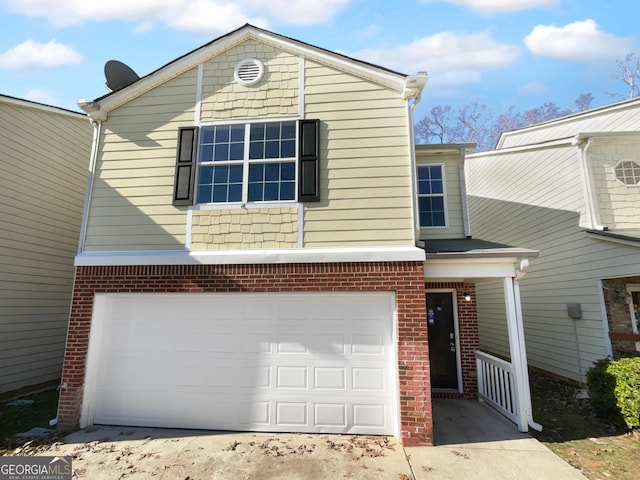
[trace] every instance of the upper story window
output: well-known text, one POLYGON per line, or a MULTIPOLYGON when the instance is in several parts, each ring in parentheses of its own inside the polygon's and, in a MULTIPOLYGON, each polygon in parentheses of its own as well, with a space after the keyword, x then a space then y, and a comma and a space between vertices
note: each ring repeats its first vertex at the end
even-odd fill
POLYGON ((420 227, 447 227, 444 170, 444 165, 420 165, 417 167, 418 185, 418 204, 420 227))
POLYGON ((234 203, 288 201, 296 200, 296 121, 278 121, 254 123, 221 125, 202 127, 200 134, 198 160, 199 165, 197 199, 198 203, 234 203))
POLYGON ((616 179, 625 185, 638 185, 640 182, 640 165, 633 161, 627 160, 622 160, 616 165, 614 170, 616 179))

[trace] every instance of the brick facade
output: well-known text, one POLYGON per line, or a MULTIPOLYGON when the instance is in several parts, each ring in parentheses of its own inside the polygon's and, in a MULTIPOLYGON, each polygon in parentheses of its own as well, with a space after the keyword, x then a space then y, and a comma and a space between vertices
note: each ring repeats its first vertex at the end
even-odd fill
POLYGON ((457 306, 461 366, 462 373, 463 393, 443 393, 435 392, 432 397, 443 398, 463 398, 469 400, 478 400, 477 377, 475 351, 479 349, 479 338, 475 284, 458 282, 430 282, 425 285, 426 290, 455 289, 457 306), (472 296, 469 302, 463 298, 466 291, 472 296))
POLYGON ((388 291, 395 292, 397 303, 398 370, 400 391, 401 440, 405 446, 428 445, 433 444, 433 430, 427 333, 423 266, 423 262, 373 262, 363 263, 236 265, 196 265, 110 266, 78 267, 76 272, 62 382, 65 387, 61 393, 57 427, 62 431, 74 430, 79 427, 90 327, 95 293, 124 293, 271 292, 327 292, 388 291))
POLYGON ((640 284, 640 277, 629 277, 625 278, 603 280, 603 291, 609 328, 609 334, 615 359, 624 354, 636 352, 635 338, 633 330, 631 315, 629 304, 630 299, 625 296, 626 288, 626 284, 640 284))

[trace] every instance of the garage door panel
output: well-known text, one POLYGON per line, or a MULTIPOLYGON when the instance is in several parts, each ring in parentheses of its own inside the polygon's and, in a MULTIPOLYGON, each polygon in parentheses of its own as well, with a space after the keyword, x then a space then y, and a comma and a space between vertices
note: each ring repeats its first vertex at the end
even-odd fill
POLYGON ((90 353, 95 387, 90 408, 92 423, 233 430, 395 434, 395 350, 393 340, 393 310, 390 294, 360 294, 168 294, 164 295, 130 294, 104 295, 106 307, 92 321, 101 322, 102 338, 91 340, 90 353))

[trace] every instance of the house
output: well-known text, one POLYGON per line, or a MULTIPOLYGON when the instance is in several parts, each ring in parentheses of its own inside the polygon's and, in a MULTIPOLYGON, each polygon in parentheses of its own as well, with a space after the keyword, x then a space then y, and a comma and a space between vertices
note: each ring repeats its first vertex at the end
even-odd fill
MULTIPOLYGON (((522 305, 529 363, 535 367, 576 382, 585 382, 585 373, 597 359, 640 350, 638 330, 640 285, 640 99, 633 99, 502 134, 496 150, 470 155, 467 160, 470 209, 474 231, 486 239, 501 242, 511 242, 541 251, 540 256, 521 285, 522 305)), ((488 327, 479 333, 482 349, 504 355, 508 349, 502 337, 500 306, 503 300, 493 284, 485 284, 478 292, 478 308, 488 327)))
POLYGON ((86 186, 92 130, 86 115, 0 94, 0 394, 3 398, 60 382, 74 273, 74 259, 77 249, 86 186))
MULTIPOLYGON (((119 90, 92 101, 79 102, 95 123, 96 148, 91 159, 91 181, 78 257, 59 411, 59 429, 68 430, 95 424, 111 424, 233 430, 378 434, 395 435, 407 445, 432 444, 432 395, 460 398, 478 398, 476 351, 475 279, 488 277, 504 279, 506 296, 516 299, 518 278, 535 251, 469 241, 462 161, 469 144, 436 149, 413 146, 412 115, 426 81, 426 74, 406 75, 309 45, 247 24, 191 52, 119 90)), ((530 414, 527 377, 517 354, 510 386, 517 390, 520 428, 526 429, 530 414)), ((515 349, 520 352, 518 304, 514 300, 506 312, 515 349)))

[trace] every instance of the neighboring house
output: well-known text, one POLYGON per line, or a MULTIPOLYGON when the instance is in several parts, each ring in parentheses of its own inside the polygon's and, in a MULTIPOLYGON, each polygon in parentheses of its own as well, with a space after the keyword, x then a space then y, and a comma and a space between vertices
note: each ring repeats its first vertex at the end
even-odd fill
POLYGON ((0 395, 5 397, 49 384, 58 384, 61 374, 74 274, 73 262, 77 251, 87 179, 92 129, 86 115, 21 99, 0 95, 0 395))
MULTIPOLYGON (((474 281, 481 278, 501 278, 511 303, 506 310, 515 351, 522 352, 516 285, 528 258, 537 252, 469 240, 462 160, 469 145, 413 148, 412 113, 426 81, 426 74, 408 76, 247 25, 189 53, 124 88, 92 101, 79 102, 95 123, 96 148, 91 161, 92 174, 76 274, 59 411, 59 429, 67 430, 98 423, 211 429, 382 434, 396 435, 407 445, 432 444, 432 395, 473 399, 478 397, 475 350, 478 344, 474 281)), ((519 426, 525 430, 530 416, 526 370, 517 355, 512 385, 519 391, 519 426)))
MULTIPOLYGON (((640 99, 634 99, 502 134, 496 150, 470 155, 467 161, 470 211, 474 230, 484 238, 526 246, 540 251, 540 256, 521 287, 526 340, 530 365, 579 382, 585 382, 585 374, 596 359, 639 350, 638 311, 640 304, 640 99)), ((482 349, 505 355, 508 349, 498 324, 501 320, 501 294, 488 284, 479 289, 479 314, 486 322, 480 333, 482 349)))

